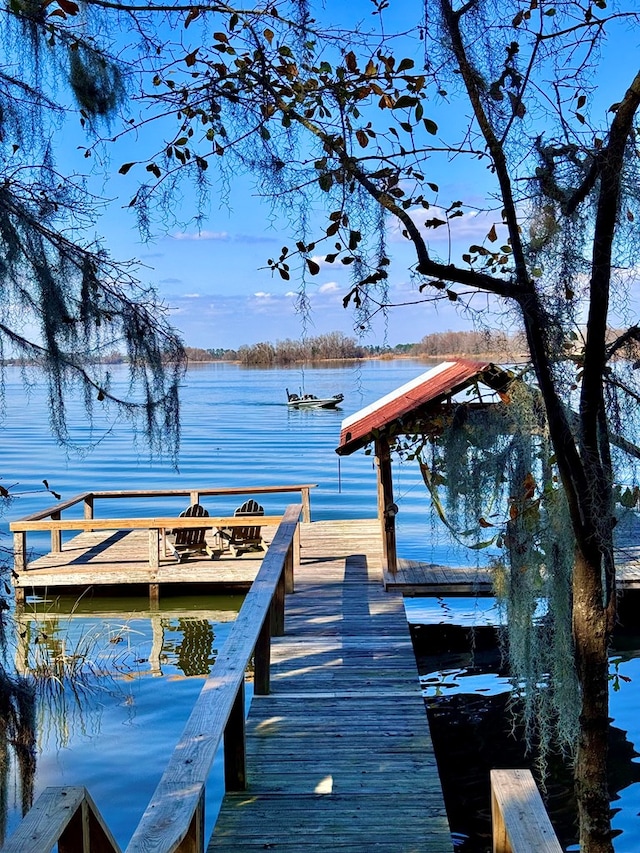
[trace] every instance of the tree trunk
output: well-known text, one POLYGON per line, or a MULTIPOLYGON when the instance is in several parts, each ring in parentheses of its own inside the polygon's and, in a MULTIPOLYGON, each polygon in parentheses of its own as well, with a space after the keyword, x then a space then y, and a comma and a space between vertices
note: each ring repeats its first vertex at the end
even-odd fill
POLYGON ((613 853, 607 771, 609 715, 608 702, 608 654, 609 648, 608 615, 604 600, 600 554, 594 548, 588 557, 577 549, 573 579, 573 631, 578 679, 581 691, 581 704, 580 726, 574 775, 580 830, 580 853, 613 853))

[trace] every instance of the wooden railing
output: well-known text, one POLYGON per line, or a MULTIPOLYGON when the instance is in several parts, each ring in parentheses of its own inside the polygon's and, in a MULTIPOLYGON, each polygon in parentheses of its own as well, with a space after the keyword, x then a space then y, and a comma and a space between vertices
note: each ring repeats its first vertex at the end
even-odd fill
MULTIPOLYGON (((158 567, 159 539, 165 529, 246 526, 246 519, 235 519, 229 516, 207 517, 205 526, 202 519, 170 517, 148 518, 95 518, 95 504, 97 500, 175 497, 188 497, 190 504, 199 503, 203 496, 224 496, 299 493, 302 507, 302 521, 311 521, 310 500, 310 491, 316 484, 297 484, 293 485, 238 488, 111 491, 97 491, 84 493, 11 523, 10 528, 14 535, 14 569, 18 574, 27 568, 27 533, 35 531, 51 531, 51 552, 59 553, 62 546, 62 531, 78 531, 108 529, 149 529, 149 562, 152 567, 158 567), (84 510, 84 519, 62 519, 62 512, 82 502, 84 510)), ((260 523, 265 526, 279 522, 280 516, 263 516, 260 523)))
POLYGON ((502 769, 491 771, 491 789, 493 836, 493 853, 562 853, 562 849, 552 826, 540 794, 530 771, 525 769, 502 769))
MULTIPOLYGON (((296 556, 299 552, 299 526, 302 504, 288 506, 238 615, 207 679, 155 792, 126 849, 126 853, 203 853, 206 843, 204 836, 204 797, 206 784, 219 744, 224 741, 225 786, 227 790, 243 790, 246 786, 245 701, 245 678, 250 658, 254 657, 254 694, 269 694, 271 636, 284 634, 284 594, 293 591, 296 556)), ((3 848, 3 853, 49 853, 57 841, 59 853, 121 853, 84 788, 47 788, 3 848)))

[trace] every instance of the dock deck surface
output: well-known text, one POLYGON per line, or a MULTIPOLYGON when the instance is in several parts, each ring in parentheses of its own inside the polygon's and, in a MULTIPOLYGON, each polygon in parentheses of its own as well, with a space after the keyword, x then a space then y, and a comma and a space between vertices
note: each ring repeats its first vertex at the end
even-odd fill
POLYGON ((247 791, 226 794, 207 853, 265 851, 347 851, 351 853, 452 853, 453 848, 401 593, 385 592, 382 582, 380 532, 376 521, 333 521, 302 525, 302 561, 295 578, 295 593, 286 597, 284 637, 272 638, 271 695, 253 697, 247 724, 247 791))

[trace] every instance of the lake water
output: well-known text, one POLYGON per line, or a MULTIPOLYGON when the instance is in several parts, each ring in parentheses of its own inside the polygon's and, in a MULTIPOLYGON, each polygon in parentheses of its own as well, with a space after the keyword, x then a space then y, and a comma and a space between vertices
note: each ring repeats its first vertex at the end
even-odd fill
MULTIPOLYGON (((342 460, 335 454, 342 419, 429 369, 433 365, 416 360, 394 360, 301 369, 249 369, 222 363, 192 366, 186 377, 182 397, 182 446, 178 471, 167 460, 149 459, 144 446, 133 443, 127 422, 98 415, 92 428, 80 404, 69 405, 69 432, 79 450, 68 451, 51 438, 42 388, 24 392, 18 370, 8 370, 6 390, 7 410, 2 426, 2 485, 14 484, 19 494, 2 520, 6 531, 8 522, 50 506, 54 501, 42 488, 43 479, 65 499, 85 490, 244 487, 316 482, 310 502, 314 519, 370 518, 376 515, 376 480, 372 459, 361 451, 342 460), (340 410, 289 411, 284 388, 327 396, 342 392, 346 397, 340 410)), ((207 670, 241 602, 235 597, 220 599, 163 599, 159 618, 149 619, 143 600, 101 602, 102 614, 96 614, 94 602, 62 602, 59 615, 53 601, 36 602, 44 620, 30 625, 30 662, 37 652, 50 661, 65 640, 67 651, 82 650, 90 672, 77 690, 44 689, 39 711, 36 794, 48 785, 86 784, 121 846, 125 847, 154 789, 200 689, 207 670)), ((399 556, 449 564, 475 564, 479 554, 465 551, 449 541, 431 515, 426 491, 415 465, 394 463, 394 493, 400 511, 396 519, 399 556)), ((436 623, 454 613, 468 625, 493 617, 480 614, 491 604, 472 602, 462 614, 454 603, 414 599, 406 601, 410 621, 436 623)), ((631 742, 640 744, 640 718, 635 714, 636 688, 631 683, 613 696, 613 707, 631 742)), ((617 853, 633 849, 627 842, 640 836, 637 794, 633 785, 621 812, 626 822, 616 845, 617 853)), ((222 789, 222 769, 217 763, 208 786, 207 833, 213 822, 222 789)), ((292 496, 261 497, 267 514, 278 514, 292 496)), ((485 681, 469 685, 462 675, 447 679, 459 689, 480 693, 489 689, 485 681)), ((9 833, 18 819, 18 790, 9 787, 9 833)), ((239 501, 206 499, 211 512, 231 513, 239 501)), ((145 515, 144 502, 121 502, 117 512, 145 515)), ((48 551, 48 537, 29 536, 29 544, 48 551)), ((635 658, 631 655, 619 666, 635 678, 635 658)), ((10 650, 20 661, 22 652, 15 641, 10 650)), ((180 510, 173 502, 168 511, 180 510)))
MULTIPOLYGON (((362 451, 341 459, 335 454, 342 419, 429 369, 433 364, 412 360, 364 362, 312 369, 247 369, 223 362, 190 367, 182 392, 182 448, 177 472, 167 460, 149 460, 143 446, 135 447, 127 422, 98 418, 92 431, 80 405, 70 405, 70 436, 79 446, 79 452, 67 452, 49 436, 48 419, 41 392, 24 393, 18 370, 9 370, 6 394, 9 409, 2 427, 2 483, 19 482, 18 491, 27 492, 11 507, 11 518, 25 516, 54 502, 50 495, 42 494, 42 479, 65 499, 87 489, 109 489, 248 486, 294 483, 317 483, 311 497, 313 519, 376 517, 376 481, 372 459, 362 451), (343 405, 337 410, 288 410, 285 388, 298 392, 301 387, 317 396, 346 395, 343 405)), ((399 555, 427 559, 451 559, 450 547, 429 517, 427 493, 415 465, 394 465, 394 490, 400 510, 398 522, 399 555)), ((267 513, 280 511, 293 496, 267 496, 262 502, 267 513)), ((234 509, 227 500, 218 504, 223 514, 234 509)), ((131 511, 145 514, 140 501, 131 505, 131 511)), ((459 560, 470 560, 468 553, 459 551, 459 560)), ((43 550, 48 546, 46 535, 39 540, 43 550)), ((208 498, 207 508, 217 508, 208 498)))

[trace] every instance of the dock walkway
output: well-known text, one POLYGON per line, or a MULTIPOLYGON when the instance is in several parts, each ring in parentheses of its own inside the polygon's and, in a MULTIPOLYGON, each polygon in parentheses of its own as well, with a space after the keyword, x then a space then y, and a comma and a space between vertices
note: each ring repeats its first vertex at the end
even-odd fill
POLYGON ((376 521, 332 521, 301 525, 301 567, 296 570, 294 594, 287 596, 285 607, 285 636, 272 638, 271 694, 253 698, 247 724, 247 790, 225 795, 207 853, 268 850, 364 853, 452 853, 453 848, 401 593, 383 591, 381 561, 381 539, 376 521))

